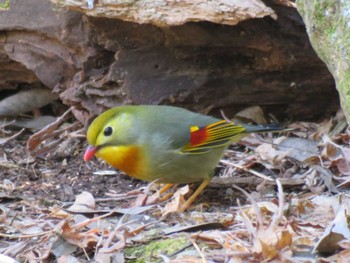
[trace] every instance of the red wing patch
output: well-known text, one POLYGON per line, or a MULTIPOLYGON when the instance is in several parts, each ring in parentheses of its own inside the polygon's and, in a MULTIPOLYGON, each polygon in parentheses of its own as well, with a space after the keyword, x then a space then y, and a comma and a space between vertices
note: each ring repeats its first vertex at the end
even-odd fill
POLYGON ((191 127, 190 142, 184 147, 181 150, 182 153, 197 154, 201 154, 209 151, 214 148, 229 144, 232 138, 236 135, 244 132, 245 128, 242 126, 236 125, 232 122, 228 122, 224 120, 222 120, 201 128, 197 126, 191 127))
POLYGON ((208 133, 206 128, 205 127, 200 129, 198 126, 193 126, 192 128, 191 126, 190 140, 190 144, 191 146, 195 146, 200 144, 206 141, 208 137, 208 133))

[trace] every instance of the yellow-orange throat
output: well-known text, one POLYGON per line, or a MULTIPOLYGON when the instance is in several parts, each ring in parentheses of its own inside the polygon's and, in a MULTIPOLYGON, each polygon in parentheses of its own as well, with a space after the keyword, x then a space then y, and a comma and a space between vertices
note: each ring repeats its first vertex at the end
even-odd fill
POLYGON ((142 149, 137 146, 132 145, 130 146, 106 146, 101 148, 96 154, 96 156, 103 159, 112 166, 128 174, 129 175, 142 180, 144 176, 143 176, 146 164, 142 149))

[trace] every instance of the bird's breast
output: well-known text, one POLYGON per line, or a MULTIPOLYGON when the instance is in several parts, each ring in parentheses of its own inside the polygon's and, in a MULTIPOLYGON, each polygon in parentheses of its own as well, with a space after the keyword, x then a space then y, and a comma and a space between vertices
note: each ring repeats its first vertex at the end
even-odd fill
POLYGON ((141 147, 134 145, 130 145, 126 146, 107 146, 100 149, 96 154, 96 156, 103 159, 112 166, 124 172, 133 177, 143 180, 145 180, 144 176, 145 176, 146 165, 146 160, 143 149, 141 147))

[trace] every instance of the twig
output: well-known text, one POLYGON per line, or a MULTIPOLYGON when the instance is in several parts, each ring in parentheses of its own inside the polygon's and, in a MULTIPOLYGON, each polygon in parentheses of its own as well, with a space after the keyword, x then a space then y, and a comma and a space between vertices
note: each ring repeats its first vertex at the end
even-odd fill
POLYGON ((252 174, 265 180, 269 181, 273 181, 275 180, 263 174, 251 169, 246 168, 243 166, 236 164, 233 163, 226 160, 220 160, 221 163, 232 166, 239 169, 243 170, 252 174))
MULTIPOLYGON (((192 242, 191 244, 186 245, 173 253, 169 255, 166 256, 170 258, 175 256, 189 248, 193 246, 192 242)), ((160 263, 164 262, 164 260, 162 261, 158 261, 155 263, 160 263)), ((164 258, 161 256, 160 256, 160 257, 164 258)))
POLYGON ((89 262, 91 260, 85 248, 86 247, 82 247, 82 249, 84 253, 84 254, 86 257, 89 262))
POLYGON ((25 170, 27 169, 23 169, 22 167, 20 167, 16 164, 12 163, 8 161, 4 161, 0 160, 0 167, 2 167, 10 169, 10 168, 19 169, 25 170))
MULTIPOLYGON (((259 178, 256 178, 256 176, 250 176, 240 177, 234 176, 232 177, 214 177, 207 187, 212 188, 222 188, 229 187, 234 184, 235 185, 260 185, 264 180, 266 183, 266 185, 276 185, 276 181, 267 181, 263 179, 259 178)), ((300 178, 281 178, 280 180, 281 184, 285 187, 290 187, 301 186, 305 184, 305 180, 300 178)))
POLYGON ((12 239, 14 239, 29 238, 36 237, 46 235, 53 233, 57 230, 55 229, 51 229, 53 230, 44 231, 39 233, 31 234, 18 235, 14 235, 2 233, 0 231, 0 237, 4 237, 12 239))
POLYGON ((6 127, 14 124, 15 122, 15 120, 12 120, 8 122, 6 122, 6 120, 0 125, 0 129, 2 130, 6 127))
POLYGON ((228 122, 232 122, 232 120, 231 120, 227 117, 222 109, 220 109, 220 112, 224 120, 226 120, 228 122))
POLYGON ((202 263, 207 263, 207 261, 204 254, 203 253, 195 241, 187 234, 187 237, 190 241, 194 247, 201 257, 202 261, 202 263))
POLYGON ((24 128, 17 133, 11 136, 0 140, 0 145, 3 145, 16 138, 22 134, 25 130, 24 128))
MULTIPOLYGON (((73 108, 72 107, 66 111, 61 117, 57 118, 57 120, 51 123, 44 128, 39 131, 31 136, 30 137, 27 142, 27 148, 31 155, 34 155, 36 152, 38 147, 43 141, 56 135, 57 131, 57 129, 64 121, 68 119, 68 117, 71 112, 73 108)), ((60 133, 66 130, 67 129, 62 129, 64 130, 59 131, 60 133)), ((68 127, 70 127, 75 124, 73 124, 68 127)))
POLYGON ((96 198, 95 201, 96 203, 101 202, 117 201, 125 200, 130 199, 136 198, 136 196, 130 196, 124 195, 126 196, 122 196, 113 198, 114 197, 108 198, 96 198))
POLYGON ((284 198, 283 189, 281 184, 279 180, 280 179, 276 179, 277 186, 278 190, 278 212, 273 217, 273 219, 269 227, 272 230, 278 225, 283 215, 284 203, 284 198))
MULTIPOLYGON (((240 187, 236 186, 237 185, 232 185, 232 187, 242 192, 248 199, 251 203, 257 216, 257 219, 260 226, 264 225, 263 224, 263 217, 261 213, 261 211, 257 203, 253 197, 246 191, 240 187)), ((241 210, 243 211, 242 208, 241 210)))

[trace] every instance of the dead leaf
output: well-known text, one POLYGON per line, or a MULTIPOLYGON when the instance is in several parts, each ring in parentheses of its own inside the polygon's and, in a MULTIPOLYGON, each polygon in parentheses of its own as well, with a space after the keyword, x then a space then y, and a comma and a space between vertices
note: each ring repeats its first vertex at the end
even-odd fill
POLYGON ((328 119, 319 124, 319 127, 317 133, 315 133, 314 138, 317 139, 320 137, 324 136, 325 134, 329 134, 333 127, 334 127, 334 123, 333 119, 328 119))
POLYGON ((193 237, 194 237, 203 241, 208 242, 212 244, 217 244, 221 246, 223 246, 228 239, 231 239, 232 241, 232 236, 230 236, 230 232, 225 232, 217 230, 215 230, 211 231, 201 232, 193 235, 193 237))
POLYGON ((50 250, 46 248, 41 249, 37 248, 32 248, 32 249, 27 251, 24 256, 28 262, 43 262, 48 261, 48 260, 50 256, 50 250))
POLYGON ((24 226, 18 229, 22 234, 31 235, 32 235, 36 234, 41 233, 43 232, 42 228, 39 227, 35 225, 30 225, 32 226, 24 226))
POLYGON ((23 234, 30 235, 38 234, 43 232, 43 229, 33 220, 29 218, 25 219, 20 220, 22 221, 14 221, 13 224, 17 229, 17 230, 23 234))
POLYGON ((328 142, 327 141, 324 145, 321 156, 322 155, 325 158, 329 159, 338 156, 340 153, 339 148, 335 146, 335 144, 328 142))
POLYGON ((312 140, 295 137, 289 137, 280 141, 282 139, 278 139, 281 143, 275 142, 275 144, 277 149, 285 153, 285 156, 292 158, 301 162, 303 162, 309 158, 315 156, 319 156, 318 142, 312 140))
POLYGON ((339 192, 338 191, 336 186, 334 185, 333 180, 333 175, 331 171, 330 170, 319 165, 313 165, 312 168, 316 170, 318 172, 322 179, 324 184, 330 192, 335 193, 339 192))
POLYGON ((294 130, 290 132, 297 137, 304 138, 310 138, 308 137, 318 131, 319 127, 319 125, 315 123, 307 122, 297 122, 289 125, 289 128, 291 128, 294 130))
POLYGON ((350 250, 350 240, 346 239, 347 240, 343 240, 339 242, 338 241, 338 245, 343 249, 347 249, 350 250))
POLYGON ((226 227, 222 224, 217 222, 209 222, 211 223, 207 223, 189 226, 176 226, 162 229, 162 230, 166 236, 167 235, 180 232, 188 232, 205 231, 215 229, 223 229, 226 227))
POLYGON ((77 250, 78 247, 77 246, 70 243, 66 242, 66 240, 61 237, 58 237, 53 243, 51 247, 51 250, 54 255, 58 258, 61 258, 61 256, 68 255, 69 255, 77 250))
POLYGON ((79 263, 80 261, 75 257, 71 255, 66 255, 68 254, 64 255, 63 255, 57 258, 57 263, 79 263))
POLYGON ((326 258, 322 259, 323 261, 327 263, 330 262, 345 263, 349 261, 350 255, 350 250, 348 249, 341 251, 332 256, 330 256, 326 258))
POLYGON ((293 242, 293 238, 291 233, 289 231, 285 230, 281 232, 281 235, 277 243, 276 247, 279 251, 280 250, 286 247, 290 247, 291 246, 293 242))
POLYGON ((117 213, 124 214, 134 215, 141 214, 149 210, 154 207, 156 206, 154 205, 149 205, 147 206, 138 207, 124 208, 120 208, 113 210, 117 213))
POLYGON ((289 254, 291 249, 293 231, 291 227, 281 226, 281 224, 284 220, 283 212, 285 205, 282 185, 277 178, 278 196, 278 206, 267 206, 269 213, 273 212, 269 218, 268 223, 264 223, 265 217, 261 210, 259 203, 256 202, 253 197, 244 190, 238 187, 235 187, 247 196, 253 205, 249 206, 250 210, 255 213, 254 217, 249 215, 244 209, 240 208, 240 215, 243 223, 252 237, 254 252, 262 255, 265 260, 270 260, 283 255, 286 253, 289 254))
POLYGON ((260 158, 264 161, 269 163, 270 164, 274 167, 278 167, 280 166, 282 161, 285 157, 286 152, 277 150, 277 149, 274 145, 266 143, 265 143, 263 144, 262 144, 255 149, 255 152, 259 154, 260 158))
POLYGON ((338 168, 339 172, 343 175, 350 175, 350 149, 348 148, 342 147, 340 148, 341 154, 342 155, 332 161, 332 165, 334 165, 338 168))
POLYGON ((139 193, 141 194, 138 194, 135 201, 134 202, 133 206, 136 207, 141 207, 145 205, 147 201, 149 196, 148 195, 144 193, 139 193))
POLYGON ((261 107, 259 106, 253 106, 246 108, 237 113, 236 114, 234 118, 234 122, 241 123, 239 122, 248 123, 254 123, 262 125, 268 123, 265 116, 263 111, 261 107))
POLYGON ((177 212, 184 212, 181 210, 181 206, 185 203, 185 199, 184 197, 189 191, 189 187, 187 184, 186 186, 179 188, 173 195, 173 199, 165 205, 165 206, 162 210, 163 218, 172 213, 177 212))
POLYGON ((312 247, 314 244, 314 240, 308 237, 301 235, 303 236, 296 237, 293 242, 295 246, 306 247, 312 247))
POLYGON ((340 248, 338 242, 339 242, 345 239, 350 239, 350 228, 349 230, 350 217, 348 203, 343 203, 340 207, 333 221, 328 226, 324 232, 322 236, 314 247, 313 253, 317 251, 323 253, 334 253, 340 248))
POLYGON ((259 241, 261 248, 261 252, 264 258, 264 259, 268 261, 273 259, 277 257, 278 255, 279 254, 277 249, 273 246, 264 242, 261 240, 259 240, 259 241))
POLYGON ((81 213, 96 211, 96 205, 95 200, 91 193, 85 191, 78 195, 77 194, 75 201, 73 205, 67 209, 69 211, 81 213))
POLYGON ((338 170, 340 174, 340 176, 349 176, 350 174, 350 165, 348 161, 345 158, 341 157, 337 159, 336 159, 331 162, 330 167, 336 167, 338 170))
POLYGON ((70 225, 68 220, 65 220, 61 226, 61 237, 71 244, 75 245, 79 247, 84 248, 88 247, 91 245, 95 245, 99 241, 99 237, 96 233, 100 232, 99 231, 98 229, 92 229, 84 232, 80 226, 79 227, 74 225, 73 227, 70 225))

